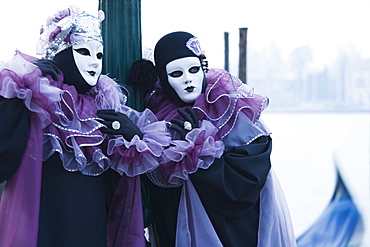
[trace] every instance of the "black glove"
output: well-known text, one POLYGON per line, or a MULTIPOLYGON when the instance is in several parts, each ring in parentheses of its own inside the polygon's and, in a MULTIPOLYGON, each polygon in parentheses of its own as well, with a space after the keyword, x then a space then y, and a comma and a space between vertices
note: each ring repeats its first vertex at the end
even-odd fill
POLYGON ((171 119, 170 121, 172 124, 168 127, 178 132, 180 136, 181 139, 185 140, 185 137, 188 132, 195 128, 198 128, 198 118, 194 110, 189 106, 186 111, 185 111, 181 109, 177 109, 178 113, 184 118, 184 120, 176 119, 171 119))
POLYGON ((58 74, 61 74, 61 72, 58 68, 55 61, 50 60, 46 59, 40 59, 32 63, 38 66, 41 71, 43 76, 51 75, 49 76, 51 76, 53 80, 57 81, 59 78, 58 74))
POLYGON ((117 135, 122 135, 126 140, 131 141, 132 138, 136 135, 138 135, 142 140, 143 135, 139 128, 137 126, 132 120, 128 118, 128 116, 122 113, 118 112, 114 110, 98 110, 97 115, 97 116, 103 120, 99 121, 107 127, 103 129, 102 127, 101 132, 108 134, 117 135))

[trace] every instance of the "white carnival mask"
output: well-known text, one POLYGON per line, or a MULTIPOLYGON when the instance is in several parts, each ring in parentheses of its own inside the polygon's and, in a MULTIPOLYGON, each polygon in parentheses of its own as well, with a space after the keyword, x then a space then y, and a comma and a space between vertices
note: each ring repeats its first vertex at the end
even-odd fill
POLYGON ((103 47, 102 43, 97 41, 93 40, 88 42, 80 44, 74 45, 72 47, 74 60, 80 73, 84 79, 91 87, 96 85, 100 75, 101 75, 102 69, 103 47))
POLYGON ((187 57, 170 61, 166 66, 167 75, 169 84, 174 90, 182 101, 186 103, 193 103, 198 97, 202 92, 202 87, 204 76, 200 61, 198 57, 187 57))

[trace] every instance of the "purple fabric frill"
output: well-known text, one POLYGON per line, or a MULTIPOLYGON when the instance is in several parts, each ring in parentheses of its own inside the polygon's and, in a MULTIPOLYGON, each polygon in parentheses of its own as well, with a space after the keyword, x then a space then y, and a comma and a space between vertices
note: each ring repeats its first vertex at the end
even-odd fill
POLYGON ((221 69, 211 69, 206 73, 207 81, 207 87, 206 92, 198 97, 193 108, 199 110, 202 116, 199 118, 201 119, 205 118, 211 121, 219 130, 218 134, 222 139, 232 131, 239 116, 242 114, 248 117, 252 123, 256 123, 262 112, 268 105, 268 98, 254 93, 254 89, 226 71, 221 69))
POLYGON ((112 156, 112 168, 122 175, 124 174, 130 177, 142 174, 148 171, 152 171, 159 166, 159 160, 165 148, 169 146, 171 138, 164 121, 158 121, 154 114, 150 110, 146 109, 140 114, 132 110, 130 112, 124 111, 136 124, 140 129, 143 134, 143 138, 141 140, 138 136, 134 136, 131 141, 125 140, 122 136, 118 136, 115 138, 110 140, 108 144, 108 154, 112 156))
POLYGON ((3 67, 0 73, 0 95, 6 98, 12 98, 16 97, 22 99, 26 107, 32 112, 36 113, 41 122, 41 125, 44 130, 44 149, 43 160, 48 159, 53 153, 59 152, 64 168, 69 171, 79 171, 84 174, 95 176, 100 174, 110 167, 110 162, 107 156, 100 147, 106 137, 100 132, 99 128, 103 127, 95 113, 102 107, 109 107, 109 109, 118 109, 124 100, 122 93, 118 90, 117 83, 108 77, 103 75, 99 79, 97 86, 100 90, 91 92, 85 95, 78 94, 74 87, 63 83, 62 80, 56 82, 50 78, 42 77, 41 72, 38 67, 31 63, 34 59, 17 51, 13 59, 3 67))
POLYGON ((111 164, 107 154, 102 149, 102 144, 106 136, 99 129, 105 126, 96 120, 100 119, 96 115, 97 110, 102 109, 112 109, 119 110, 126 99, 119 89, 118 84, 107 76, 102 75, 97 84, 91 91, 84 95, 78 94, 74 87, 60 82, 56 83, 58 87, 63 90, 55 113, 59 118, 55 121, 44 130, 44 161, 48 158, 55 152, 59 153, 65 169, 72 172, 79 171, 83 174, 95 176, 100 174, 110 168, 111 164))
POLYGON ((62 161, 63 167, 68 171, 74 172, 79 171, 83 174, 95 176, 100 174, 109 168, 110 162, 108 158, 103 152, 100 145, 104 142, 104 136, 99 129, 104 126, 96 120, 99 118, 95 115, 97 109, 96 105, 92 104, 93 99, 89 96, 77 94, 73 87, 64 84, 60 86, 62 90, 61 99, 57 106, 55 114, 59 117, 44 129, 44 155, 43 160, 48 159, 53 153, 58 152, 62 161))
POLYGON ((214 135, 217 133, 217 129, 207 120, 203 120, 200 124, 199 128, 195 128, 186 135, 185 140, 172 140, 170 146, 163 153, 160 166, 152 172, 148 174, 152 181, 162 187, 179 186, 189 179, 188 175, 194 173, 199 169, 208 169, 215 159, 221 157, 224 150, 224 146, 222 141, 214 139, 214 135))
MULTIPOLYGON (((232 132, 241 116, 250 120, 246 123, 243 119, 243 124, 253 125, 257 124, 261 114, 266 108, 269 102, 269 98, 254 93, 254 89, 241 81, 236 77, 224 70, 220 69, 211 69, 206 73, 207 79, 207 85, 206 92, 202 94, 197 98, 192 107, 197 113, 199 120, 208 120, 218 128, 218 132, 216 138, 220 139, 224 138, 232 132)), ((177 111, 179 107, 169 99, 167 95, 162 90, 157 83, 157 88, 146 100, 149 107, 156 115, 159 120, 164 120, 169 121, 173 118, 181 118, 177 111)), ((251 136, 245 143, 249 142, 262 134, 269 134, 263 128, 255 136, 251 136)), ((182 107, 186 111, 186 106, 182 107)))
POLYGON ((7 63, 2 64, 0 67, 0 95, 7 99, 18 98, 23 100, 26 107, 32 112, 36 113, 40 119, 42 127, 48 126, 55 118, 55 103, 59 101, 62 90, 54 86, 50 85, 50 81, 46 78, 42 76, 41 72, 36 65, 35 65, 30 62, 37 59, 28 56, 19 52, 17 52, 15 56, 7 63))

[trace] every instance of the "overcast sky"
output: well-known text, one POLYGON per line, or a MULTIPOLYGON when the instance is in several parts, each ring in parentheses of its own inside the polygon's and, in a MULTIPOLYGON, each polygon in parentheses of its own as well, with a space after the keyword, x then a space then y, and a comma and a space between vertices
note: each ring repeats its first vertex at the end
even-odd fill
MULTIPOLYGON (((258 1, 246 0, 231 0, 225 1, 201 0, 142 0, 142 31, 144 47, 153 47, 158 39, 166 33, 180 30, 189 31, 199 38, 209 60, 213 62, 214 67, 223 67, 223 38, 224 32, 229 32, 230 37, 231 57, 236 55, 238 47, 238 33, 240 27, 248 27, 248 49, 263 49, 274 44, 280 48, 283 56, 288 56, 291 51, 300 46, 309 45, 313 51, 314 61, 317 66, 321 66, 335 59, 338 49, 349 44, 362 53, 364 57, 370 57, 370 0, 311 0, 307 1, 285 0, 262 0, 258 1)), ((35 47, 41 25, 45 23, 47 16, 53 15, 57 10, 64 9, 70 4, 78 5, 87 12, 96 15, 98 7, 98 1, 88 0, 60 1, 52 0, 8 0, 2 2, 0 12, 0 29, 2 33, 0 41, 0 60, 8 60, 16 48, 31 55, 35 55, 35 47)))

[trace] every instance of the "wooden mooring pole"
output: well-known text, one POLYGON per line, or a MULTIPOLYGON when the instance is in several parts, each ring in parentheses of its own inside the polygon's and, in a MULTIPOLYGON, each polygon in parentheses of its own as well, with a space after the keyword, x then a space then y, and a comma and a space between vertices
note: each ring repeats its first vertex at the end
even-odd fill
POLYGON ((239 77, 243 82, 247 83, 247 32, 248 28, 239 28, 239 77))
POLYGON ((228 32, 224 32, 224 69, 227 71, 229 71, 229 34, 228 32))

